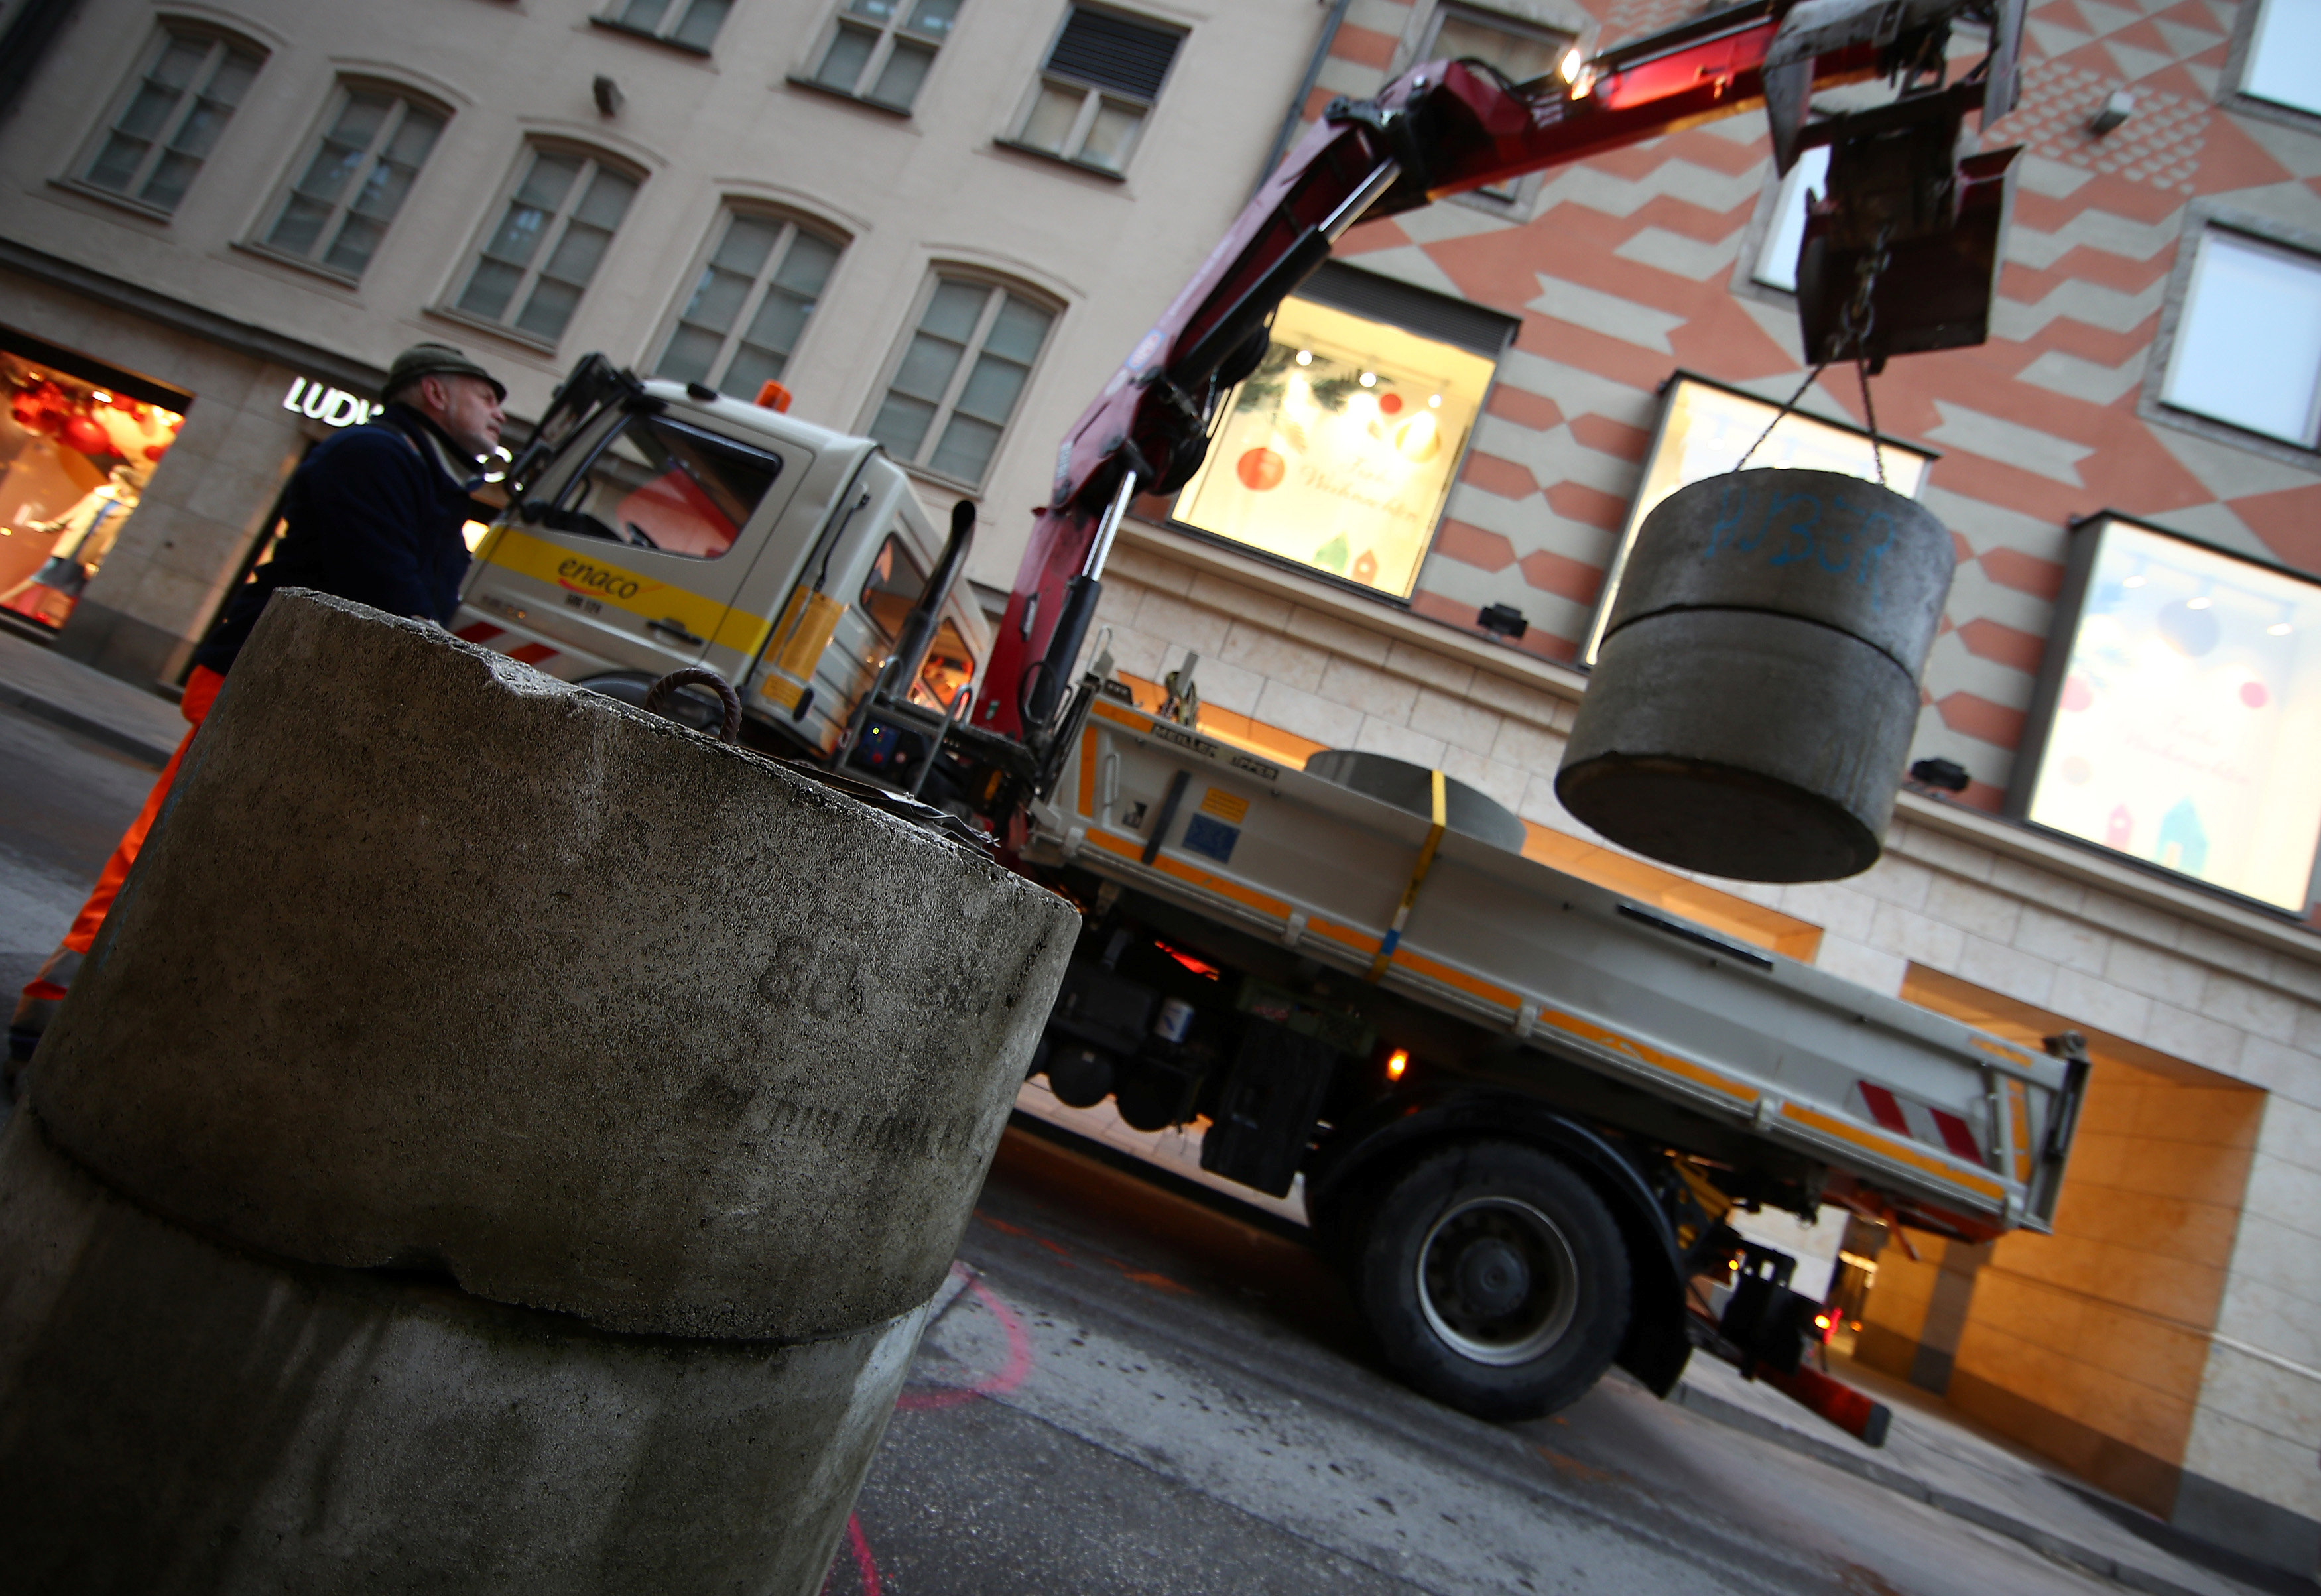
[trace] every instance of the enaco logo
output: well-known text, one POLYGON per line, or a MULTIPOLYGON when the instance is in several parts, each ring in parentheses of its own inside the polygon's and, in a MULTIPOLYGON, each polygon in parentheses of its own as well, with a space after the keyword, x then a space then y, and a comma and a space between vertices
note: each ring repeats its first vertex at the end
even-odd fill
POLYGON ((647 590, 647 585, 624 573, 598 567, 581 559, 569 558, 558 567, 559 585, 572 591, 603 595, 615 600, 634 600, 647 590))

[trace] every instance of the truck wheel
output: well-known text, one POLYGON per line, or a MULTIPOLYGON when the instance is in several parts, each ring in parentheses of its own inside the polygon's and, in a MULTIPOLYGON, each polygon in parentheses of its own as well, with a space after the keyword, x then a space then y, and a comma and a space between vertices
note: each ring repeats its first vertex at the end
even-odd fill
POLYGON ((1424 1393, 1480 1418, 1497 1420, 1540 1417, 1575 1401, 1603 1374, 1622 1343, 1630 1311, 1630 1268, 1619 1229, 1601 1197, 1569 1166, 1543 1152, 1514 1143, 1476 1142, 1451 1147, 1424 1156, 1383 1191, 1355 1249, 1357 1297, 1394 1370, 1424 1393))

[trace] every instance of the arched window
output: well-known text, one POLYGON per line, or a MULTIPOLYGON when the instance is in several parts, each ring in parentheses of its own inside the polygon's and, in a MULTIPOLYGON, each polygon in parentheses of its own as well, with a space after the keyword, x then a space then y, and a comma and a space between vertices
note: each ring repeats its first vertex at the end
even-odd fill
POLYGON ((142 68, 119 92, 115 110, 78 173, 82 184, 165 214, 174 212, 217 142, 266 58, 259 48, 228 35, 174 22, 163 24, 144 52, 142 68))
POLYGON ((712 246, 654 367, 654 375, 678 381, 702 383, 744 400, 754 400, 765 382, 782 377, 843 248, 842 240, 825 231, 782 216, 729 207, 722 213, 712 246))
POLYGON ((899 460, 969 487, 981 486, 1042 349, 1057 312, 1009 285, 951 269, 937 269, 925 288, 915 323, 897 350, 869 431, 899 460))
POLYGON ((502 212, 485 239, 453 305, 457 313, 552 344, 561 337, 642 183, 642 176, 587 150, 563 146, 528 146, 502 212))
POLYGON ((341 84, 309 155, 298 165, 287 189, 269 213, 257 241, 261 248, 352 280, 361 277, 449 119, 449 112, 391 86, 350 82, 341 84))

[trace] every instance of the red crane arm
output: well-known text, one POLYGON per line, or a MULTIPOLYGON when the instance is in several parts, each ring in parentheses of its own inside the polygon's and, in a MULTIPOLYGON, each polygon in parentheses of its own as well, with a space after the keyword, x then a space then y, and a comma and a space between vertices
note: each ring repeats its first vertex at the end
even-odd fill
MULTIPOLYGON (((1018 739, 1046 725, 1060 703, 1095 607, 1097 582, 1119 520, 1136 493, 1174 493, 1197 468, 1216 397, 1256 366, 1271 314, 1351 225, 1754 107, 1765 102, 1764 66, 1781 23, 1775 0, 1753 0, 1608 51, 1561 81, 1518 86, 1466 62, 1435 62, 1411 68, 1366 104, 1335 104, 1263 184, 1218 245, 1085 413, 1060 450, 1048 505, 1038 512, 987 673, 976 727, 1018 739)), ((1890 39, 1840 44, 1812 59, 1814 84, 1861 80, 1891 59, 1890 39)))

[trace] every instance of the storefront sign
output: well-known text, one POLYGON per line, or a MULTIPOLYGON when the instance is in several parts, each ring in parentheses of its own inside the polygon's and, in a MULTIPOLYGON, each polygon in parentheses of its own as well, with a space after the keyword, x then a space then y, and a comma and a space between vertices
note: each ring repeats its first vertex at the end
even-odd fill
POLYGON ((2014 812, 2034 823, 2295 914, 2307 912, 2321 832, 2321 583, 2107 514, 2074 528, 2070 566, 2019 769, 2014 812))
POLYGON ((336 387, 325 385, 317 379, 295 376, 281 407, 336 428, 367 423, 383 406, 336 387))
MULTIPOLYGON (((1816 469, 1878 481, 1878 465, 1868 433, 1793 413, 1782 417, 1751 455, 1750 450, 1779 413, 1778 404, 1679 372, 1666 389, 1659 430, 1597 604, 1581 660, 1593 664, 1635 538, 1645 516, 1676 489, 1734 469, 1745 454, 1752 468, 1816 469)), ((1894 492, 1915 499, 1934 454, 1882 440, 1886 485, 1894 492)))
POLYGON ((1291 297, 1279 310, 1264 362, 1232 397, 1204 465, 1178 499, 1176 518, 1192 527, 1400 598, 1412 591, 1493 371, 1493 362, 1463 349, 1306 300, 1291 297))

